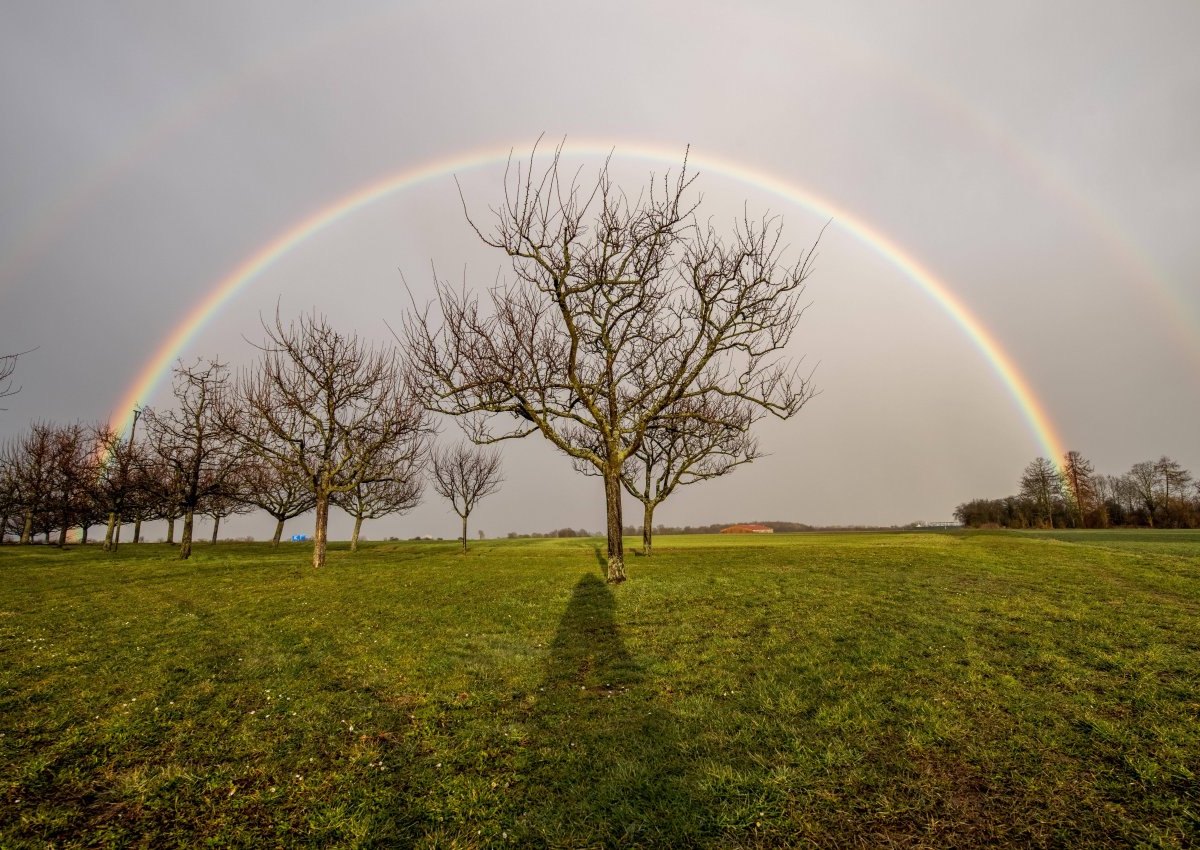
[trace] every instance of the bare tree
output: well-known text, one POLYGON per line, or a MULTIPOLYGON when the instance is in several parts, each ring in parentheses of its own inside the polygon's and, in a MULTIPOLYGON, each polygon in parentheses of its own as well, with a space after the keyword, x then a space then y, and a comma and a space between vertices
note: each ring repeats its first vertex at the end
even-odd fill
POLYGON ((18 493, 13 466, 13 460, 9 450, 10 442, 0 443, 0 545, 6 541, 6 537, 10 532, 10 520, 17 515, 19 510, 18 493))
POLYGON ((640 449, 647 430, 670 406, 716 395, 738 398, 782 419, 794 415, 813 394, 812 386, 783 355, 804 310, 799 302, 814 252, 803 252, 794 264, 784 264, 779 219, 742 217, 727 239, 695 215, 698 202, 687 198, 693 179, 684 166, 676 178, 652 179, 648 190, 632 201, 611 183, 606 163, 594 184, 584 188, 577 178, 560 179, 559 148, 546 169, 535 175, 536 148, 527 167, 509 165, 503 205, 494 211, 495 225, 488 233, 467 217, 481 241, 508 254, 515 279, 490 289, 488 310, 481 307, 478 297, 437 282, 437 317, 430 306, 405 315, 403 333, 412 351, 420 394, 429 409, 465 417, 465 430, 477 444, 539 433, 574 460, 592 466, 604 481, 609 582, 625 580, 621 504, 625 462, 640 449))
POLYGON ((226 475, 220 487, 209 488, 201 503, 199 512, 213 519, 214 523, 210 543, 214 545, 218 542, 221 521, 231 515, 248 513, 254 506, 246 499, 244 474, 240 471, 226 475))
POLYGON ((381 458, 405 453, 406 447, 423 446, 432 432, 429 416, 404 384, 397 350, 392 347, 378 349, 353 336, 334 331, 325 317, 314 313, 284 326, 277 312, 273 326, 263 323, 267 338, 261 348, 263 355, 257 369, 246 372, 239 385, 237 408, 228 410, 224 422, 255 454, 301 468, 316 504, 313 567, 321 567, 326 559, 329 502, 334 495, 353 491, 376 469, 381 458))
POLYGON ((31 544, 36 525, 44 526, 52 496, 54 456, 54 427, 48 423, 34 422, 23 436, 6 444, 5 451, 9 473, 14 493, 14 506, 21 514, 19 544, 31 544))
POLYGON ((1060 472, 1051 461, 1043 457, 1038 457, 1027 466, 1022 475, 1020 495, 1032 502, 1035 515, 1043 520, 1048 528, 1054 528, 1053 514, 1055 501, 1061 498, 1062 482, 1060 472))
POLYGON ((1158 485, 1158 470, 1155 462, 1147 461, 1134 464, 1125 476, 1130 490, 1139 505, 1145 512, 1148 525, 1153 528, 1160 504, 1160 491, 1158 485))
POLYGON ((142 528, 144 523, 159 517, 161 506, 156 499, 158 485, 151 481, 151 476, 159 471, 148 459, 143 445, 135 479, 134 497, 128 508, 129 516, 133 523, 133 544, 142 543, 142 528))
POLYGON ((149 429, 146 445, 141 489, 145 513, 148 518, 161 519, 167 522, 166 546, 175 545, 175 523, 183 513, 182 505, 187 489, 187 482, 171 456, 171 441, 166 434, 155 429, 149 429))
POLYGON ((1129 474, 1122 475, 1104 475, 1110 495, 1110 500, 1107 506, 1110 512, 1114 514, 1113 521, 1120 525, 1128 525, 1138 508, 1138 494, 1129 474))
POLYGON ((3 529, 8 532, 11 516, 20 516, 20 522, 11 529, 18 534, 20 544, 32 543, 34 532, 45 533, 48 544, 52 532, 57 531, 59 545, 65 545, 68 529, 89 523, 95 500, 94 485, 97 471, 95 446, 88 428, 81 423, 58 425, 47 423, 33 423, 26 434, 4 444, 0 464, 3 506, 3 529))
POLYGON ((47 515, 52 519, 51 526, 58 530, 58 547, 65 547, 68 531, 84 518, 94 498, 94 486, 98 470, 97 455, 91 435, 95 430, 77 422, 55 427, 52 432, 52 452, 51 475, 47 515))
POLYGON ((432 480, 435 492, 450 502, 453 510, 462 519, 462 551, 466 553, 468 546, 468 517, 480 500, 497 492, 502 482, 500 453, 461 443, 453 447, 439 449, 434 453, 431 466, 432 480))
MULTIPOLYGON (((362 522, 367 519, 378 519, 389 515, 405 513, 418 505, 422 496, 421 465, 420 458, 395 458, 382 465, 382 469, 366 478, 350 491, 333 495, 332 502, 355 519, 350 545, 351 552, 357 552, 362 522)), ((423 454, 424 446, 412 446, 423 454)))
POLYGON ((1065 491, 1070 499, 1072 512, 1077 525, 1081 527, 1086 526, 1086 519, 1091 513, 1095 500, 1094 465, 1079 452, 1073 450, 1067 452, 1064 458, 1061 475, 1065 491))
POLYGON ((303 470, 298 467, 282 463, 275 457, 258 456, 249 461, 246 498, 248 502, 263 510, 277 521, 272 541, 272 547, 278 547, 286 521, 301 515, 315 508, 315 500, 303 470))
POLYGON ((227 368, 217 360, 199 360, 192 366, 177 365, 172 390, 179 408, 162 412, 147 408, 144 413, 152 443, 169 468, 171 477, 179 483, 178 503, 183 512, 184 522, 180 546, 180 559, 189 559, 192 550, 194 517, 206 498, 224 490, 227 478, 238 469, 240 448, 223 427, 219 413, 228 403, 229 383, 227 368))
POLYGON ((100 506, 107 516, 106 532, 103 547, 105 551, 115 551, 119 546, 121 526, 135 509, 134 502, 138 499, 143 481, 143 466, 145 459, 135 439, 137 424, 142 412, 135 409, 129 436, 125 436, 108 425, 98 428, 95 437, 102 462, 97 490, 100 506))
POLYGON ((1093 474, 1092 479, 1095 507, 1095 515, 1098 527, 1108 528, 1113 520, 1114 509, 1117 505, 1118 495, 1115 482, 1119 479, 1113 476, 1102 474, 1093 474))
POLYGON ((1192 474, 1178 462, 1164 455, 1155 464, 1155 470, 1158 474, 1161 485, 1161 499, 1165 519, 1174 526, 1179 524, 1179 507, 1178 502, 1183 499, 1188 486, 1192 481, 1192 474))
MULTIPOLYGON (((677 488, 726 475, 740 465, 751 462, 762 456, 749 429, 762 415, 760 409, 739 398, 714 394, 708 398, 689 399, 672 406, 647 427, 642 443, 628 459, 622 474, 622 483, 626 491, 643 505, 643 554, 649 556, 652 552, 654 512, 677 488)), ((595 475, 594 468, 576 461, 576 468, 585 474, 595 475)))

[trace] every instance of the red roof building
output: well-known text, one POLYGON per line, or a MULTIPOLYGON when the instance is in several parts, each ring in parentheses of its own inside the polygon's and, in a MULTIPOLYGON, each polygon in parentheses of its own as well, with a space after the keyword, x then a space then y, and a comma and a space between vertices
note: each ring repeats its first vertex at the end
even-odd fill
POLYGON ((737 524, 722 529, 720 533, 724 534, 747 533, 774 533, 774 529, 761 524, 737 524))

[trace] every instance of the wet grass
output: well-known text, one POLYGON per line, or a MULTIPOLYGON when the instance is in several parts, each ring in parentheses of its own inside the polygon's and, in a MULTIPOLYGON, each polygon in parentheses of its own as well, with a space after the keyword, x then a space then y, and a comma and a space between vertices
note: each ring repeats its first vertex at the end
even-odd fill
POLYGON ((307 549, 250 545, 204 546, 185 564, 160 545, 125 546, 116 557, 87 549, 0 548, 0 847, 348 846, 365 847, 1194 846, 1200 829, 1200 534, 928 534, 662 538, 653 558, 630 557, 630 582, 612 589, 600 580, 601 540, 476 543, 464 558, 451 543, 371 544, 355 556, 336 546, 324 572, 304 567, 307 549))

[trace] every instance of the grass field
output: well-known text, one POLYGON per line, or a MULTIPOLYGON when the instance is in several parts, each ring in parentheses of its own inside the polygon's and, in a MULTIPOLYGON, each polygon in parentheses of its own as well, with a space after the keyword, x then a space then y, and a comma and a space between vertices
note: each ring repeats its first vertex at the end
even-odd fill
POLYGON ((335 546, 323 572, 305 566, 308 548, 201 544, 189 563, 159 544, 126 545, 113 557, 95 549, 0 548, 0 847, 380 846, 420 847, 1195 846, 1200 840, 1200 534, 1168 533, 876 534, 662 538, 652 559, 629 557, 630 582, 615 588, 602 583, 602 540, 482 541, 461 557, 452 543, 370 544, 355 556, 335 546))

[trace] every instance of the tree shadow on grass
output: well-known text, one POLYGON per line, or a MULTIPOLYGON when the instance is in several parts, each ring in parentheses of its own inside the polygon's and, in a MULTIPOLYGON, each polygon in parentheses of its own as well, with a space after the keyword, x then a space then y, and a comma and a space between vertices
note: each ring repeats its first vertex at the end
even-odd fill
POLYGON ((524 846, 677 846, 697 843, 697 810, 679 745, 679 721, 656 704, 656 695, 644 687, 645 674, 628 651, 616 623, 614 592, 601 578, 589 572, 578 581, 552 642, 545 675, 526 724, 528 732, 520 790, 523 811, 516 838, 524 846))
POLYGON ((593 544, 592 549, 602 576, 607 576, 607 557, 606 553, 599 544, 593 544))

